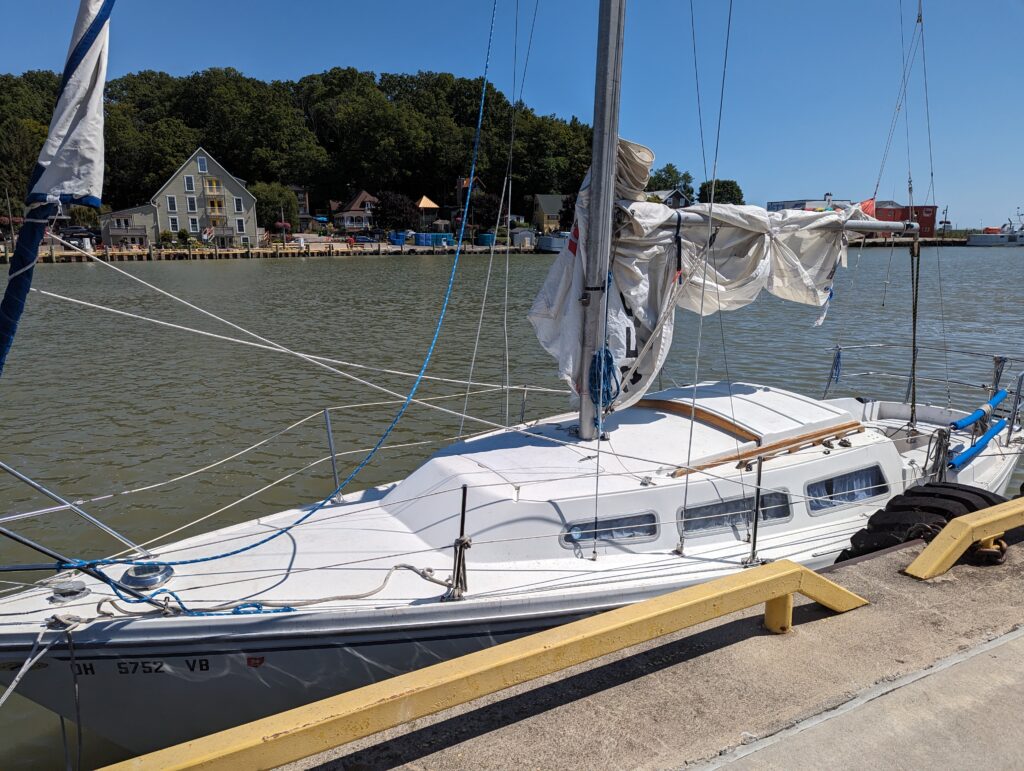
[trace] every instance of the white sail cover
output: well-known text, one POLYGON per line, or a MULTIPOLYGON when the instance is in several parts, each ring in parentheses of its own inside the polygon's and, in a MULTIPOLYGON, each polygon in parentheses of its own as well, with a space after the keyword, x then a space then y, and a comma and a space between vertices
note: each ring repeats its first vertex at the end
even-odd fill
MULTIPOLYGON (((744 307, 764 291, 798 303, 821 306, 828 302, 835 270, 845 258, 847 240, 841 226, 848 219, 869 219, 858 208, 821 212, 786 210, 775 212, 745 205, 702 204, 679 210, 645 200, 644 188, 654 157, 649 149, 620 139, 617 169, 617 225, 614 236, 608 303, 607 343, 623 381, 614 408, 626 407, 641 398, 663 366, 671 346, 676 306, 704 315, 744 307), (682 212, 713 217, 714 226, 682 226, 682 212)), ((573 237, 557 257, 528 314, 543 347, 557 359, 559 375, 579 394, 583 291, 589 191, 589 174, 578 195, 573 237)))
POLYGON ((103 93, 106 79, 109 18, 115 0, 82 0, 64 70, 58 102, 51 121, 48 135, 32 177, 27 204, 61 201, 100 207, 104 170, 103 93))

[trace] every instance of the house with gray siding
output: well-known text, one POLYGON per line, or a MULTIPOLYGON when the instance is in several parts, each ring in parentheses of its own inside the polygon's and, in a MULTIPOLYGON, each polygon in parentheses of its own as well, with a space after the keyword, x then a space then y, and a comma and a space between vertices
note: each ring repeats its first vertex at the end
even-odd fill
POLYGON ((101 229, 101 237, 103 244, 111 248, 121 248, 134 246, 147 247, 151 244, 156 245, 156 209, 151 203, 100 215, 101 229))
POLYGON ((200 146, 156 192, 148 204, 102 215, 101 220, 103 243, 115 247, 123 245, 157 245, 161 231, 177 232, 184 230, 197 240, 221 247, 243 246, 257 243, 256 198, 246 189, 244 181, 233 176, 200 146))

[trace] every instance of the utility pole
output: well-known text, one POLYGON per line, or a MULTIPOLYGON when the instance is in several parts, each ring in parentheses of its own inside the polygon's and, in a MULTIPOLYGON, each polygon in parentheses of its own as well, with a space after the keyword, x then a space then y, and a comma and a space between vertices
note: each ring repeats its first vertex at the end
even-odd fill
POLYGON ((580 412, 579 435, 582 440, 593 440, 597 434, 595 421, 600 405, 595 405, 589 395, 589 372, 595 352, 602 349, 604 343, 606 294, 611 247, 618 133, 622 57, 626 0, 601 0, 599 18, 589 213, 586 247, 585 287, 580 301, 584 307, 580 369, 580 412))

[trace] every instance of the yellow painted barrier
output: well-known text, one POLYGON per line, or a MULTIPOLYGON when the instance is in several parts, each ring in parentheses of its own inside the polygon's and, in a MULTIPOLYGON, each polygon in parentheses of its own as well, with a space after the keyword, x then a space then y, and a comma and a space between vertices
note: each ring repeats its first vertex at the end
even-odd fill
POLYGON ((1024 498, 1017 498, 979 511, 952 519, 946 525, 904 572, 913 577, 924 580, 940 575, 949 570, 971 545, 977 542, 991 541, 1001 536, 1008 530, 1024 525, 1024 498))
POLYGON ((843 612, 865 605, 867 601, 808 569, 784 559, 571 623, 422 669, 108 767, 108 771, 134 769, 266 769, 292 762, 510 687, 636 645, 718 617, 765 603, 765 626, 772 632, 785 633, 792 627, 793 593, 800 593, 834 611, 843 612))

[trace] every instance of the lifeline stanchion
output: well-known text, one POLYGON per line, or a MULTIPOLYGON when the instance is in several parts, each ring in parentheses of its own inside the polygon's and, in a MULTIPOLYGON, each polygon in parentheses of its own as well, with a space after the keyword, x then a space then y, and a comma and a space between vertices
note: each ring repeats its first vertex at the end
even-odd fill
MULTIPOLYGON (((329 409, 325 408, 323 411, 329 452, 331 463, 335 491, 340 487, 340 481, 338 473, 336 458, 336 453, 330 416, 329 409)), ((335 503, 339 502, 339 495, 335 495, 332 499, 335 503)))
POLYGON ((758 456, 756 462, 756 479, 754 492, 753 517, 753 522, 751 532, 751 551, 747 558, 742 561, 745 566, 760 564, 762 561, 758 556, 757 550, 758 526, 761 515, 762 491, 762 473, 764 456, 758 456))
MULTIPOLYGON (((104 575, 101 571, 89 566, 84 566, 75 568, 87 575, 110 585, 116 584, 117 588, 141 602, 146 602, 161 610, 166 610, 163 604, 149 597, 131 587, 125 586, 104 575)), ((70 563, 69 558, 56 551, 50 549, 6 528, 0 527, 0 535, 45 555, 55 560, 54 569, 58 569, 58 565, 70 563)))
POLYGON ((108 534, 143 557, 147 558, 152 557, 151 553, 143 547, 138 545, 115 530, 89 514, 79 506, 67 500, 56 493, 0 460, 0 468, 40 493, 60 504, 108 534))
POLYGON ((443 598, 445 600, 461 600, 468 586, 466 570, 466 550, 471 547, 472 541, 465 534, 468 485, 462 484, 462 492, 459 536, 454 543, 454 556, 453 571, 450 588, 443 598))

